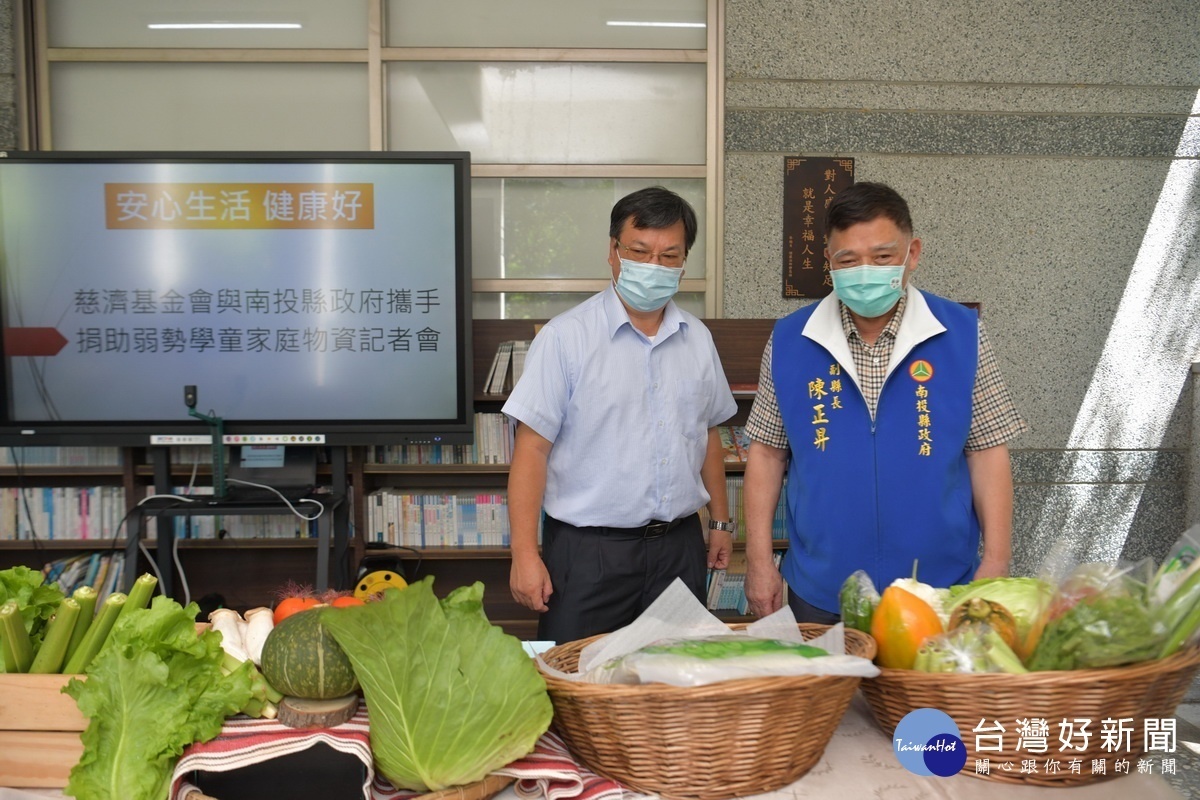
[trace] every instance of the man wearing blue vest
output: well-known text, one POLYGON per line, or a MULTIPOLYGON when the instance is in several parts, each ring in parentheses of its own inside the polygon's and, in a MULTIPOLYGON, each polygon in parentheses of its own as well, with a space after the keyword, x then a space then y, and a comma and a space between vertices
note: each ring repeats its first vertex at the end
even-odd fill
POLYGON ((751 445, 745 476, 748 572, 745 587, 751 612, 762 616, 778 609, 786 599, 801 622, 832 623, 839 619, 838 589, 850 573, 864 568, 881 590, 896 578, 911 576, 915 560, 920 581, 943 587, 977 578, 1007 575, 1011 556, 1012 478, 1007 443, 1027 428, 1011 399, 976 311, 916 288, 910 283, 921 253, 906 200, 888 186, 862 181, 838 193, 827 208, 827 247, 834 293, 779 320, 763 355, 758 391, 746 426, 751 445), (772 558, 772 518, 784 485, 789 546, 780 574, 772 558))

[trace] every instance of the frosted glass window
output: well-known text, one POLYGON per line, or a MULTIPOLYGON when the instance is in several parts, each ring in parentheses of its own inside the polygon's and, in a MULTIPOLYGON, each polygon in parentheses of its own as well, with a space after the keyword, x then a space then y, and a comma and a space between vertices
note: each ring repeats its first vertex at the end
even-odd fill
POLYGON ((52 64, 51 102, 53 147, 58 150, 119 149, 195 150, 218 149, 267 150, 365 150, 369 147, 366 69, 364 65, 330 64, 203 64, 69 63, 52 64))
MULTIPOLYGON (((577 305, 592 295, 580 293, 474 293, 473 318, 478 319, 548 319, 577 305)), ((698 317, 703 318, 705 314, 704 295, 697 293, 679 293, 673 298, 680 307, 698 317)))
POLYGON ((367 0, 331 3, 326 0, 51 0, 45 3, 51 47, 226 48, 363 48, 367 46, 367 0), (150 27, 164 25, 212 26, 217 25, 235 25, 255 27, 200 27, 178 28, 150 27))
POLYGON ((622 197, 645 186, 661 185, 683 196, 696 210, 700 229, 685 266, 685 277, 692 279, 705 277, 705 196, 703 179, 666 180, 593 178, 586 179, 475 178, 472 182, 472 265, 474 278, 604 278, 611 275, 607 260, 609 218, 612 207, 622 197))
POLYGON ((477 0, 387 0, 386 43, 390 46, 524 47, 646 48, 655 49, 702 49, 706 47, 706 0, 640 0, 636 4, 624 0, 597 0, 593 2, 564 2, 560 0, 506 0, 502 2, 481 2, 477 0))
POLYGON ((498 63, 412 63, 393 63, 388 66, 389 150, 468 150, 476 163, 538 163, 561 164, 590 163, 703 164, 705 157, 705 68, 704 64, 498 63))

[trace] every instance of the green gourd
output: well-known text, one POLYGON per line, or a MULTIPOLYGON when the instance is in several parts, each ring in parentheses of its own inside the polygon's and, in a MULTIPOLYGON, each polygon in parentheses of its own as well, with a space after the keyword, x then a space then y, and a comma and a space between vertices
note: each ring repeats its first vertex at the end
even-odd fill
POLYGON ((264 643, 261 658, 261 672, 270 685, 285 695, 310 699, 329 699, 345 696, 357 690, 359 685, 350 661, 342 649, 320 622, 319 607, 293 614, 273 628, 264 643))

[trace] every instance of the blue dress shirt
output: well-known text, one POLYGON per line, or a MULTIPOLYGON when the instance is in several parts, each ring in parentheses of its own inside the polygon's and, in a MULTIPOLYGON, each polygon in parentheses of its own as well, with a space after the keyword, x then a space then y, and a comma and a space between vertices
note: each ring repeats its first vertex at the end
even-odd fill
POLYGON ((710 333, 699 319, 669 302, 653 342, 634 327, 611 284, 607 289, 549 321, 532 341, 522 375, 502 410, 508 416, 523 423, 552 443, 543 506, 549 515, 575 526, 637 527, 653 520, 673 520, 695 512, 710 500, 699 475, 707 452, 707 430, 732 417, 737 409, 710 333))

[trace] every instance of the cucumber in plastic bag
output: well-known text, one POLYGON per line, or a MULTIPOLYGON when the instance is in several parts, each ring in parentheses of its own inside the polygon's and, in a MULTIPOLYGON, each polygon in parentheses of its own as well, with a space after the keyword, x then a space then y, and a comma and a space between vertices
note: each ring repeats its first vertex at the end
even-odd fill
POLYGON ((880 601, 880 595, 868 574, 860 569, 848 576, 841 588, 839 596, 841 618, 845 626, 869 633, 874 612, 880 601))

